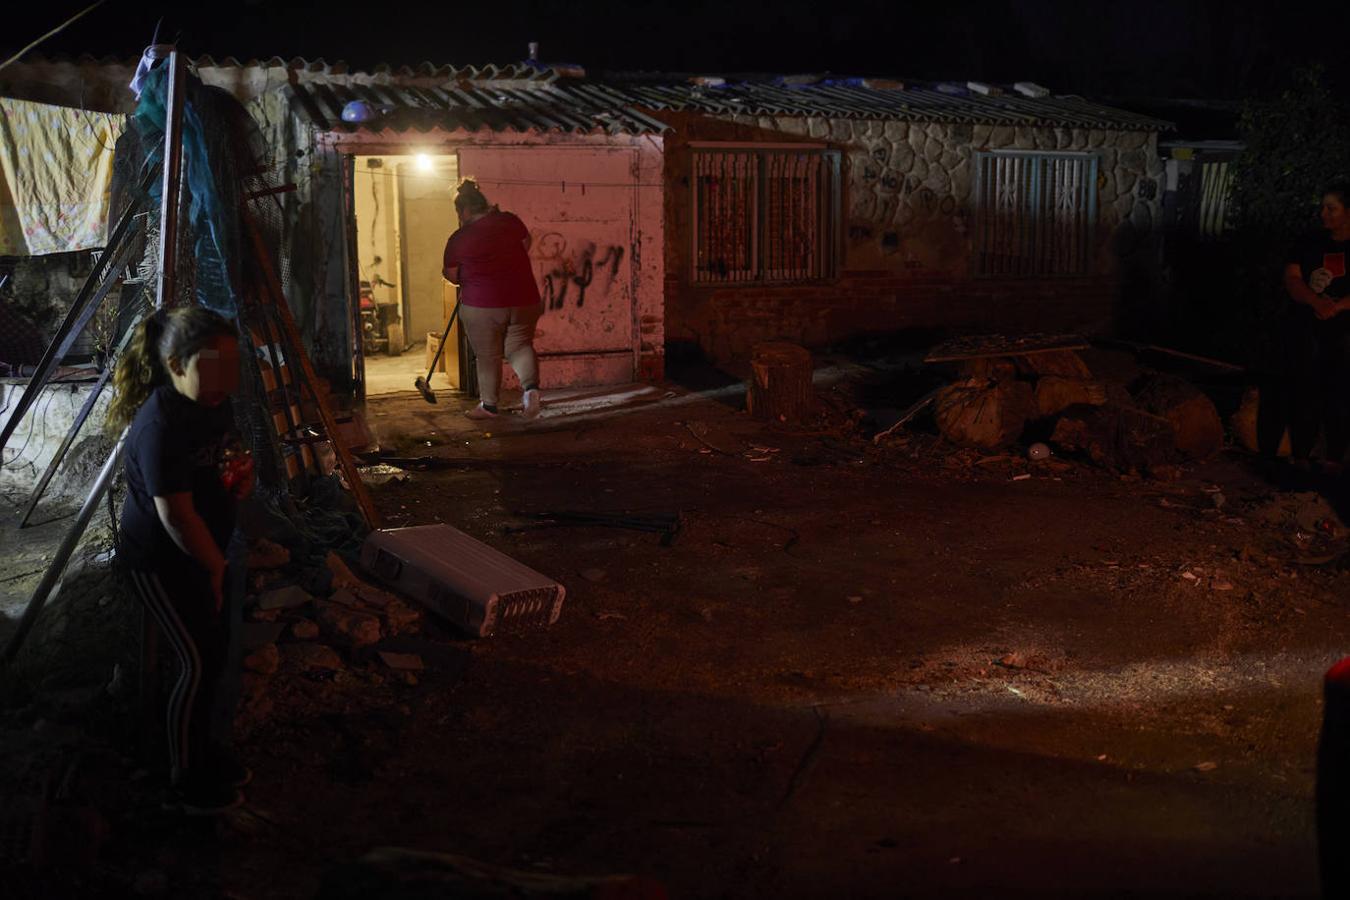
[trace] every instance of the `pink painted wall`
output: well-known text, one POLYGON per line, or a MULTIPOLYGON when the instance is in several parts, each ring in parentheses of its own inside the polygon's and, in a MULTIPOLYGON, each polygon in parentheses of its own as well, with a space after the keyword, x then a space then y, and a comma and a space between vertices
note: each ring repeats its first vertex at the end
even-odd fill
MULTIPOLYGON (((662 181, 663 143, 654 136, 487 133, 428 134, 379 133, 332 136, 343 148, 362 153, 457 153, 460 175, 477 179, 488 200, 521 217, 533 236, 531 258, 545 307, 535 344, 541 356, 541 383, 546 388, 624 383, 661 377, 664 370, 664 210, 662 181)), ((507 368, 507 386, 514 381, 507 368)))

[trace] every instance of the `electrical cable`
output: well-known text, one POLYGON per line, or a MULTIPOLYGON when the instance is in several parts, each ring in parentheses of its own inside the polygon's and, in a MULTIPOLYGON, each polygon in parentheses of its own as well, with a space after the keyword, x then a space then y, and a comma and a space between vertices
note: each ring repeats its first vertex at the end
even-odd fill
POLYGON ((49 38, 57 34, 90 12, 102 5, 107 0, 96 0, 96 1, 59 25, 28 44, 7 59, 0 63, 0 69, 4 68, 21 58, 25 54, 49 38))
MULTIPOLYGON (((46 433, 46 416, 54 394, 49 391, 45 393, 44 402, 40 412, 35 406, 28 411, 29 428, 25 438, 23 446, 16 450, 7 463, 0 458, 0 469, 7 469, 14 470, 18 468, 15 464, 22 456, 29 444, 37 427, 39 415, 41 419, 43 432, 46 433)), ((35 469, 35 462, 27 461, 22 464, 35 469)))
MULTIPOLYGON (((537 179, 512 179, 471 176, 461 176, 457 173, 454 178, 433 173, 419 173, 405 174, 378 169, 362 169, 373 177, 444 181, 448 183, 457 184, 461 177, 472 177, 477 183, 507 186, 565 187, 594 188, 665 188, 665 183, 633 182, 572 181, 568 179, 547 180, 537 179)), ((324 169, 320 166, 311 166, 307 169, 311 176, 318 176, 324 169)))

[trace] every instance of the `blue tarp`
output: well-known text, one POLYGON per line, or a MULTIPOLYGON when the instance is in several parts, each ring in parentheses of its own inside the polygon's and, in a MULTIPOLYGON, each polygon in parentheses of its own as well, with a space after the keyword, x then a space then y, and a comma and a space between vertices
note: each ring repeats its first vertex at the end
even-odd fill
MULTIPOLYGON (((239 254, 240 250, 239 191, 229 122, 217 121, 211 92, 196 78, 190 75, 184 79, 185 95, 182 126, 184 187, 188 195, 187 220, 179 225, 190 229, 195 265, 194 286, 198 303, 231 318, 237 317, 239 307, 239 254)), ((167 66, 160 66, 146 75, 140 100, 133 118, 146 139, 148 163, 155 164, 162 160, 166 114, 167 66)), ((152 200, 159 202, 163 186, 157 181, 152 188, 152 200)))

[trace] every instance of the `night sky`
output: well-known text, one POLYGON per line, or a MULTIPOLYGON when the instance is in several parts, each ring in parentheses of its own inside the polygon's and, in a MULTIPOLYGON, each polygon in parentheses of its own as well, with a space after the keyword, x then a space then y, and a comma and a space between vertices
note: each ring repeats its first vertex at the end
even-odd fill
MULTIPOLYGON (((425 61, 477 64, 520 60, 530 39, 540 41, 544 60, 580 63, 590 71, 819 72, 941 80, 1038 81, 1057 91, 1109 96, 1231 99, 1278 85, 1290 67, 1304 61, 1321 61, 1340 84, 1350 61, 1350 13, 1318 14, 1312 5, 1139 0, 1128 2, 1002 0, 998 2, 836 0, 761 2, 690 0, 682 3, 542 2, 535 0, 329 4, 261 0, 156 6, 122 0, 112 0, 43 46, 47 52, 137 55, 161 14, 185 51, 220 56, 342 59, 357 66, 425 61)), ((7 55, 86 4, 64 0, 6 13, 1 43, 7 55)))

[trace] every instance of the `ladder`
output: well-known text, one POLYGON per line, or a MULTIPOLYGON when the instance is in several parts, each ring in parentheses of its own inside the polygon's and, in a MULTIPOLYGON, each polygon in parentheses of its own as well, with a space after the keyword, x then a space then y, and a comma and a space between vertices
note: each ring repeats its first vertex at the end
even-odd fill
POLYGON ((258 370, 259 398, 264 401, 271 428, 268 438, 275 457, 294 492, 302 492, 312 477, 324 474, 315 446, 325 441, 330 445, 339 469, 368 527, 374 530, 380 526, 380 518, 324 392, 318 388, 318 379, 288 304, 257 219, 247 207, 247 202, 268 195, 266 191, 247 196, 240 213, 245 243, 253 252, 253 260, 261 277, 258 284, 247 286, 241 297, 240 324, 258 370), (308 421, 311 413, 317 417, 317 421, 308 421))

